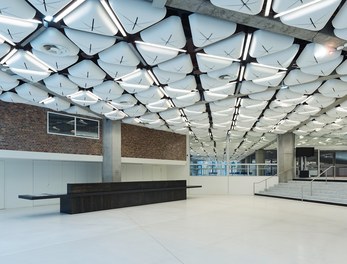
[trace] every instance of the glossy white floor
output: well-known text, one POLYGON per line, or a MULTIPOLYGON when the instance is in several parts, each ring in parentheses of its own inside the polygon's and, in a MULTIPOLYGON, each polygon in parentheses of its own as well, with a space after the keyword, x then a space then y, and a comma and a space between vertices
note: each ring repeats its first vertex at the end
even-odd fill
POLYGON ((0 264, 25 264, 57 263, 72 264, 106 263, 173 264, 178 263, 193 264, 254 263, 299 264, 321 263, 328 264, 347 263, 347 207, 341 207, 262 197, 238 196, 194 196, 185 201, 181 201, 74 215, 59 214, 57 206, 46 206, 22 209, 0 210, 0 264))

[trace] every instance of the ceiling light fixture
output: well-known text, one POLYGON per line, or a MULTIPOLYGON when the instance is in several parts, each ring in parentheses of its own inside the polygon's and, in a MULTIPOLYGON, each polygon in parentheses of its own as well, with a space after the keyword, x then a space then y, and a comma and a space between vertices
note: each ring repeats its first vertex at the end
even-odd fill
POLYGON ((18 50, 14 48, 15 49, 13 49, 0 61, 0 65, 1 63, 2 65, 6 63, 18 50))
POLYGON ((21 27, 26 26, 29 24, 27 23, 36 24, 41 24, 42 22, 38 20, 32 19, 24 19, 13 17, 11 17, 0 15, 0 23, 4 23, 12 25, 21 27))
POLYGON ((170 97, 162 87, 158 87, 161 92, 168 98, 170 98, 170 97))
POLYGON ((136 44, 138 44, 152 47, 164 49, 173 51, 186 53, 187 52, 186 50, 172 47, 164 46, 156 44, 140 41, 135 41, 136 44))
POLYGON ((42 104, 46 104, 44 105, 52 103, 56 100, 55 99, 54 97, 50 97, 46 98, 40 101, 39 103, 42 104))
POLYGON ((264 64, 262 64, 258 63, 254 62, 249 63, 252 65, 266 68, 280 70, 287 71, 287 68, 277 67, 264 64))
POLYGON ((160 84, 156 77, 151 70, 147 70, 147 72, 149 75, 152 81, 158 86, 160 85, 160 84))
POLYGON ((245 66, 243 66, 245 65, 241 66, 239 78, 240 83, 243 79, 245 70, 245 66))
POLYGON ((251 42, 252 34, 250 33, 247 34, 246 42, 243 53, 242 60, 246 60, 246 59, 248 55, 249 50, 251 42))
POLYGON ((274 16, 274 18, 278 18, 291 13, 296 12, 305 8, 316 4, 320 2, 324 1, 326 0, 316 0, 311 2, 310 2, 299 6, 292 9, 290 9, 286 11, 279 13, 274 16))
POLYGON ((105 0, 102 0, 100 1, 102 5, 112 20, 115 24, 118 29, 121 33, 123 37, 127 37, 127 35, 123 27, 115 14, 111 9, 110 7, 105 0))
POLYGON ((217 59, 222 60, 231 61, 240 62, 240 60, 239 59, 235 59, 224 57, 214 55, 203 53, 197 53, 198 56, 200 56, 204 57, 217 59))
POLYGON ((267 0, 265 11, 264 16, 267 16, 265 17, 269 16, 270 13, 273 0, 267 0))
POLYGON ((82 4, 86 0, 77 0, 67 7, 54 18, 53 21, 55 23, 59 22, 62 19, 73 11, 82 4))

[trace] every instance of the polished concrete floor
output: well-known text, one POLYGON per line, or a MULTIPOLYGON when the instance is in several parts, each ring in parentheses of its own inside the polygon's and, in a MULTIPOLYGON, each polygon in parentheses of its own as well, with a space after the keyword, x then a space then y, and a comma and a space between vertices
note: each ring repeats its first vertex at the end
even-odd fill
POLYGON ((192 196, 188 200, 74 215, 59 214, 58 206, 44 206, 32 208, 0 210, 0 264, 39 264, 43 263, 58 264, 118 263, 123 264, 174 264, 178 263, 193 264, 211 264, 236 263, 258 264, 262 263, 289 264, 328 264, 347 263, 347 207, 342 207, 262 197, 240 196, 192 196))

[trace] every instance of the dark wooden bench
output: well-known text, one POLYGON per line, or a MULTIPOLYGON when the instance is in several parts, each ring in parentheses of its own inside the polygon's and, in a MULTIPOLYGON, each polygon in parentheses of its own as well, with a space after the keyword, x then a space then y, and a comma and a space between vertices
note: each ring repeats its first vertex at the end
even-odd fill
POLYGON ((33 200, 57 198, 60 198, 60 212, 65 213, 72 214, 96 211, 132 206, 141 205, 179 200, 183 200, 187 198, 187 188, 198 188, 202 186, 198 185, 192 186, 187 186, 185 180, 175 180, 173 181, 152 181, 130 182, 89 183, 83 183, 67 184, 67 194, 51 194, 29 195, 19 195, 18 198, 33 200))

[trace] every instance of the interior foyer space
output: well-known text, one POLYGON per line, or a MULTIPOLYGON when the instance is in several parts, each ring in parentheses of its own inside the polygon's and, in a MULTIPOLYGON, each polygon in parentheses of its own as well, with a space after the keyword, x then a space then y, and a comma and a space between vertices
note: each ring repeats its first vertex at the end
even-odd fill
POLYGON ((59 264, 63 263, 70 264, 78 263, 91 264, 98 263, 157 264, 209 264, 213 263, 224 264, 254 263, 261 264, 343 264, 346 260, 347 231, 346 226, 347 211, 344 207, 251 196, 194 196, 190 195, 187 200, 73 215, 60 214, 57 206, 44 206, 0 211, 1 232, 0 247, 0 260, 2 264, 24 263, 31 264, 44 263, 59 264))

